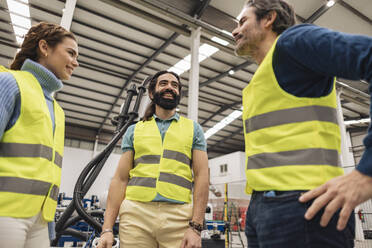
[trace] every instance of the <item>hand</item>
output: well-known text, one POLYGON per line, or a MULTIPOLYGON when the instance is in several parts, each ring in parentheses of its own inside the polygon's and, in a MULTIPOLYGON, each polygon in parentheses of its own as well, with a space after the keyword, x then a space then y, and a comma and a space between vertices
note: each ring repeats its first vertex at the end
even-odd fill
POLYGON ((305 218, 308 220, 312 219, 321 208, 326 207, 321 218, 320 225, 324 227, 326 226, 331 218, 337 210, 341 208, 337 225, 337 229, 340 231, 344 229, 351 214, 355 207, 369 199, 372 198, 372 177, 363 174, 356 170, 351 172, 351 173, 334 178, 322 185, 306 193, 298 199, 302 202, 306 202, 312 199, 316 198, 305 214, 305 218))
POLYGON ((201 238, 195 231, 190 228, 188 228, 184 235, 184 237, 181 244, 180 248, 201 248, 201 238))
POLYGON ((114 237, 112 232, 107 232, 102 235, 101 236, 99 240, 99 242, 97 248, 112 248, 112 246, 114 242, 114 237))

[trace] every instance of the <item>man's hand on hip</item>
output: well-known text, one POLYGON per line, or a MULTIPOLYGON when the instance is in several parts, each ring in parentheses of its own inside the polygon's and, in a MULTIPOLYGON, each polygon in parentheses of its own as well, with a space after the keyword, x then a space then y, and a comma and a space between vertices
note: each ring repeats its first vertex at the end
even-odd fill
POLYGON ((323 207, 325 207, 324 212, 321 218, 320 225, 326 227, 331 218, 338 209, 341 209, 337 225, 337 229, 341 231, 345 228, 350 215, 356 206, 364 202, 372 197, 372 177, 363 174, 356 170, 351 172, 351 173, 334 178, 322 185, 302 195, 299 199, 302 202, 306 202, 314 198, 315 200, 305 214, 305 218, 308 220, 312 219, 323 207))

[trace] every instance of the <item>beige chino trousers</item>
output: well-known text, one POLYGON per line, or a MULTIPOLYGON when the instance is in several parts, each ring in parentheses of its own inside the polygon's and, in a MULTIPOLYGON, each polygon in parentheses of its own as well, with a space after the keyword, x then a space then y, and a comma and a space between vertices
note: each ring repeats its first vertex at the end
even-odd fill
POLYGON ((120 220, 119 230, 120 244, 121 247, 130 248, 179 248, 185 233, 188 227, 188 223, 192 216, 192 204, 177 204, 165 202, 143 202, 127 200, 124 200, 121 205, 119 212, 120 220))

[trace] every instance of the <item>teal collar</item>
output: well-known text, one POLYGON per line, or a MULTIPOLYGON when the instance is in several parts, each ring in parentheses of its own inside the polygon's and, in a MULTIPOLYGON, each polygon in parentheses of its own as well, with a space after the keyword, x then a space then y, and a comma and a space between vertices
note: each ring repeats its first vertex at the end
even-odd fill
POLYGON ((39 82, 44 92, 44 94, 46 94, 50 97, 51 97, 53 93, 59 90, 63 87, 63 85, 62 81, 57 78, 52 72, 42 65, 30 59, 26 59, 21 68, 21 70, 30 72, 30 73, 34 75, 39 82))
POLYGON ((160 118, 155 114, 153 114, 153 117, 156 119, 154 120, 166 121, 170 121, 174 120, 178 121, 180 117, 180 115, 176 112, 173 116, 165 120, 164 120, 160 118))

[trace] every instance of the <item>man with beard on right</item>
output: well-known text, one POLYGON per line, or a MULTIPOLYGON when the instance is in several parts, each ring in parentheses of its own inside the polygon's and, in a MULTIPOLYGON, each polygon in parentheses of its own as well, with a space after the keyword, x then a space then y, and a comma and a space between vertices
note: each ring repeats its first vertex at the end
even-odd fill
POLYGON ((103 226, 98 248, 111 248, 114 240, 112 228, 118 215, 120 219, 119 229, 120 247, 131 248, 186 248, 201 247, 201 233, 209 190, 208 159, 206 151, 206 143, 202 129, 199 124, 176 113, 176 108, 179 103, 182 86, 178 75, 172 72, 160 71, 153 76, 148 87, 151 103, 148 107, 142 120, 128 128, 123 138, 122 145, 123 154, 110 185, 103 226))

